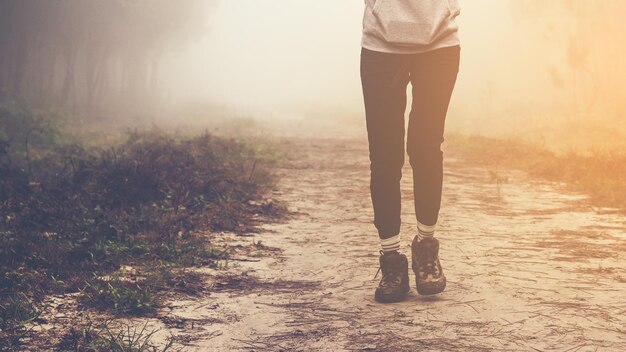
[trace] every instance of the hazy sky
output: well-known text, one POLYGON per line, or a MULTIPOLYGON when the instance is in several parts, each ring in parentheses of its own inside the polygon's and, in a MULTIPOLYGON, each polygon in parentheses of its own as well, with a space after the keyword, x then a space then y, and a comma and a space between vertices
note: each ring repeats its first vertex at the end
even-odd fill
MULTIPOLYGON (((205 37, 187 50, 171 55, 164 69, 163 82, 167 83, 168 97, 173 101, 205 101, 232 106, 249 111, 266 111, 281 115, 301 115, 309 113, 315 107, 331 115, 333 111, 358 118, 363 112, 359 70, 359 62, 363 0, 321 0, 309 1, 285 0, 221 0, 212 12, 205 37)), ((555 29, 538 24, 534 18, 527 20, 514 15, 510 5, 512 0, 460 0, 462 11, 459 21, 461 29, 462 55, 459 79, 451 107, 450 125, 476 130, 479 121, 491 120, 491 126, 506 129, 510 121, 499 118, 503 111, 511 111, 511 115, 528 116, 545 105, 554 105, 570 93, 556 88, 550 70, 566 61, 565 42, 554 42, 550 31, 567 30, 571 24, 564 19, 551 24, 555 29)))
POLYGON ((174 63, 185 62, 185 67, 172 71, 172 77, 165 77, 166 81, 183 83, 186 91, 172 92, 172 95, 192 99, 209 97, 215 101, 230 104, 282 109, 301 104, 329 104, 354 105, 359 94, 358 66, 362 9, 362 1, 334 0, 319 0, 308 2, 285 0, 229 0, 219 2, 218 9, 213 13, 206 39, 181 55, 183 59, 174 63))

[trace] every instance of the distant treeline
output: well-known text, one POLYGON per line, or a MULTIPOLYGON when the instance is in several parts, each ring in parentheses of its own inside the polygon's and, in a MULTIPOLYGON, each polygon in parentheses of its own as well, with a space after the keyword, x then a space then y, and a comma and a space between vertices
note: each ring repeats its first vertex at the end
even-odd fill
POLYGON ((160 0, 0 0, 0 100, 15 100, 33 107, 62 109, 73 112, 87 112, 108 111, 149 104, 157 98, 159 70, 159 64, 164 53, 178 48, 202 33, 213 0, 188 0, 182 1, 160 0))

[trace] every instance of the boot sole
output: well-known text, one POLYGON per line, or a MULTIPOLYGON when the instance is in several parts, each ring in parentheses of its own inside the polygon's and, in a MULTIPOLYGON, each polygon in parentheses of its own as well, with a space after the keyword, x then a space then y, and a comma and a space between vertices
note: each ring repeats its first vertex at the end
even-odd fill
POLYGON ((410 290, 410 287, 406 286, 408 287, 403 288, 403 291, 396 294, 388 295, 383 295, 377 290, 375 293, 375 301, 379 303, 396 303, 402 301, 406 298, 406 296, 410 290))
POLYGON ((426 282, 420 282, 416 275, 416 284, 417 292, 421 295, 433 295, 438 294, 444 291, 446 287, 446 277, 444 276, 440 279, 436 281, 426 282))

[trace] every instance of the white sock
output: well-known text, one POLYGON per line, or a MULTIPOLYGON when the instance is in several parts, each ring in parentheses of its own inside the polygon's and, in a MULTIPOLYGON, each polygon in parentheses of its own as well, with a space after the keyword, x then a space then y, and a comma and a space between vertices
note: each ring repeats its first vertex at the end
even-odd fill
POLYGON ((400 234, 395 236, 387 239, 381 239, 381 246, 384 253, 386 253, 394 251, 399 251, 400 249, 401 238, 400 234))
POLYGON ((419 241, 426 238, 430 238, 434 237, 434 232, 436 227, 436 223, 435 225, 425 225, 421 223, 418 220, 417 228, 418 226, 418 234, 417 236, 419 241))

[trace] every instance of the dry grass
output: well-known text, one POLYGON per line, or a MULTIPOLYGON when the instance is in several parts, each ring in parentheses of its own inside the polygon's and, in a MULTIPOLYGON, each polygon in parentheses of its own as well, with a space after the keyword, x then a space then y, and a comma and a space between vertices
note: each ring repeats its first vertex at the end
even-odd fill
POLYGON ((544 147, 527 143, 517 139, 502 139, 473 135, 452 134, 446 138, 446 149, 475 163, 490 167, 505 167, 521 169, 533 176, 540 177, 551 181, 564 182, 573 190, 589 194, 591 200, 596 206, 616 208, 626 213, 626 152, 615 152, 591 151, 584 153, 571 151, 564 153, 556 153, 544 147))
POLYGON ((259 155, 253 145, 205 133, 194 137, 179 137, 157 132, 131 132, 124 141, 106 146, 82 144, 66 136, 47 119, 28 110, 0 105, 0 350, 20 348, 20 342, 29 331, 25 327, 40 316, 46 295, 80 292, 82 305, 119 314, 146 315, 159 307, 163 291, 194 294, 206 280, 189 275, 180 276, 180 268, 205 266, 217 268, 228 256, 227 249, 214 246, 211 231, 227 231, 239 234, 254 232, 262 221, 279 218, 285 212, 282 205, 265 197, 275 181, 269 161, 259 155), (126 264, 147 275, 145 280, 129 281, 128 273, 119 271, 126 264))

